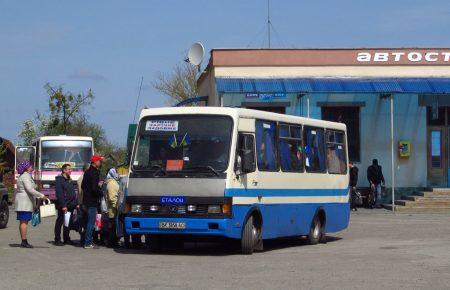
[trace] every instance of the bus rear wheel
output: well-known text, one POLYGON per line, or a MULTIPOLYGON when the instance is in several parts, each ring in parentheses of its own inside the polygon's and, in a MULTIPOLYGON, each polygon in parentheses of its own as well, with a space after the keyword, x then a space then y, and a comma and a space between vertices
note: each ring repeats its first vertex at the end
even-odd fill
POLYGON ((325 233, 324 232, 324 223, 323 223, 321 218, 317 215, 316 215, 313 220, 309 233, 308 238, 308 243, 311 245, 315 245, 324 240, 325 233))
POLYGON ((256 250, 262 250, 263 248, 262 235, 261 226, 258 222, 256 218, 252 214, 247 220, 244 226, 241 239, 241 250, 242 254, 246 255, 250 255, 256 250))

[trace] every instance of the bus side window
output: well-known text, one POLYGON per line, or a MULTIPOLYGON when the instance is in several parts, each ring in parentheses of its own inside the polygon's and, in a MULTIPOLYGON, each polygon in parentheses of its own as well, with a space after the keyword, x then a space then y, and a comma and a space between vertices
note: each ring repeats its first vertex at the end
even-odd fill
POLYGON ((278 171, 278 160, 276 146, 276 123, 272 121, 257 120, 255 123, 256 133, 256 143, 257 151, 256 149, 258 167, 259 171, 278 171))
POLYGON ((327 158, 328 172, 332 174, 346 174, 347 170, 345 144, 345 133, 331 130, 327 130, 326 136, 327 142, 327 158))
POLYGON ((253 135, 247 134, 239 134, 237 148, 235 164, 235 171, 237 175, 254 172, 256 168, 255 159, 255 152, 254 139, 253 135))
POLYGON ((297 126, 284 124, 279 124, 279 136, 278 153, 280 157, 280 162, 282 171, 287 172, 303 172, 303 154, 301 132, 301 127, 297 126))
POLYGON ((325 134, 323 128, 305 127, 304 130, 304 134, 305 146, 304 150, 305 154, 305 163, 306 171, 309 172, 325 173, 326 171, 325 141, 325 134))

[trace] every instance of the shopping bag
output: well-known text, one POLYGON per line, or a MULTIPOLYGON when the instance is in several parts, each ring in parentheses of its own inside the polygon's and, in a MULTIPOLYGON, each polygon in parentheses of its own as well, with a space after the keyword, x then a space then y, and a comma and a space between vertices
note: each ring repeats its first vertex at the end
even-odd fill
POLYGON ((64 216, 64 227, 69 227, 71 216, 71 212, 69 211, 67 211, 64 216))
POLYGON ((81 215, 79 210, 77 209, 72 213, 69 225, 69 229, 72 230, 74 230, 78 232, 80 231, 80 221, 81 215))
POLYGON ((96 216, 95 227, 95 231, 100 231, 102 228, 102 214, 97 214, 96 216))
POLYGON ((56 209, 54 204, 53 204, 49 201, 45 201, 44 200, 43 205, 41 205, 39 209, 40 213, 40 217, 43 218, 47 217, 56 216, 56 209))
POLYGON ((33 227, 34 227, 38 226, 41 222, 39 211, 38 212, 37 210, 33 212, 32 217, 31 223, 33 227))

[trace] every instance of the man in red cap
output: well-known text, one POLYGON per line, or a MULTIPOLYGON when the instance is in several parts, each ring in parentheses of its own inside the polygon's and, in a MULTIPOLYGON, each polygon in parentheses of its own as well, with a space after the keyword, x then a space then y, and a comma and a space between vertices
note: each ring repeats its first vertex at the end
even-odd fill
POLYGON ((102 183, 100 179, 100 174, 99 170, 101 166, 102 162, 104 158, 99 155, 95 155, 91 157, 91 164, 88 170, 85 171, 81 187, 83 191, 83 206, 85 207, 87 215, 86 225, 86 229, 84 241, 84 249, 90 249, 95 248, 93 244, 93 234, 99 201, 103 194, 101 189, 102 183))

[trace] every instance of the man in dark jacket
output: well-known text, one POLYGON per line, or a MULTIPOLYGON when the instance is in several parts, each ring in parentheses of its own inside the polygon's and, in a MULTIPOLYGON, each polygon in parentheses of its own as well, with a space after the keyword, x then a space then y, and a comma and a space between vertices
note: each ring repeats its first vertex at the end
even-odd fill
POLYGON ((356 189, 358 178, 358 173, 359 169, 355 166, 354 166, 353 162, 350 161, 349 164, 349 173, 350 177, 349 181, 350 193, 350 206, 351 210, 353 210, 357 211, 357 207, 355 202, 356 196, 356 189))
POLYGON ((382 172, 382 167, 378 165, 378 160, 373 158, 372 165, 368 167, 367 172, 367 176, 371 189, 374 194, 376 193, 375 200, 375 204, 377 208, 381 207, 381 185, 386 183, 382 172))
POLYGON ((62 246, 65 244, 72 244, 69 234, 69 228, 64 226, 63 226, 65 215, 68 212, 73 213, 74 208, 78 207, 76 195, 72 181, 70 176, 72 170, 70 164, 64 164, 62 167, 62 173, 55 177, 56 187, 56 205, 58 212, 57 218, 55 223, 54 234, 55 234, 54 243, 57 246, 62 246), (61 241, 61 227, 63 227, 63 244, 61 241))
POLYGON ((102 181, 100 179, 100 174, 99 170, 103 161, 103 157, 98 155, 94 155, 91 159, 91 164, 88 170, 84 173, 81 187, 83 192, 83 206, 85 207, 87 214, 86 229, 84 245, 84 249, 90 249, 95 248, 93 245, 93 234, 97 212, 97 207, 98 209, 100 199, 103 194, 101 189, 102 185, 102 181))

